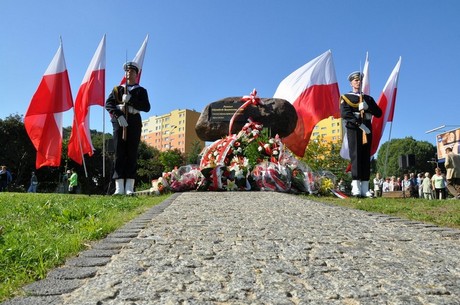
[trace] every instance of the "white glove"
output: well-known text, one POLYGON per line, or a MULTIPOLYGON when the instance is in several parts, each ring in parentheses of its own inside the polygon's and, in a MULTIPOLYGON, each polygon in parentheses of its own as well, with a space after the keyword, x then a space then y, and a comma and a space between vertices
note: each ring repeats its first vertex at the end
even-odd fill
POLYGON ((128 103, 131 97, 131 95, 129 94, 123 94, 122 98, 122 102, 124 103, 128 103))
POLYGON ((121 127, 126 127, 128 126, 128 122, 127 122, 125 117, 123 116, 119 116, 117 119, 118 122, 121 127))
POLYGON ((363 103, 359 103, 359 111, 363 110, 367 110, 369 108, 367 103, 366 102, 366 101, 361 102, 363 103))
POLYGON ((359 127, 361 130, 367 134, 370 134, 371 132, 367 126, 363 124, 362 123, 359 127))

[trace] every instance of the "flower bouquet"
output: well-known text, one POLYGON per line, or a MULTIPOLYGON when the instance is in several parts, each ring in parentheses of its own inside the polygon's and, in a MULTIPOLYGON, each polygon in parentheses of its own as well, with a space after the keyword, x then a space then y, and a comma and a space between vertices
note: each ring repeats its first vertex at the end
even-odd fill
POLYGON ((164 175, 168 178, 169 187, 172 191, 176 192, 180 192, 194 190, 196 189, 198 184, 202 177, 201 171, 197 165, 186 165, 179 168, 174 169, 171 173, 164 175))
POLYGON ((289 192, 291 188, 290 172, 288 168, 277 163, 264 161, 261 163, 256 165, 254 169, 251 174, 253 178, 258 189, 264 191, 270 191, 289 192))

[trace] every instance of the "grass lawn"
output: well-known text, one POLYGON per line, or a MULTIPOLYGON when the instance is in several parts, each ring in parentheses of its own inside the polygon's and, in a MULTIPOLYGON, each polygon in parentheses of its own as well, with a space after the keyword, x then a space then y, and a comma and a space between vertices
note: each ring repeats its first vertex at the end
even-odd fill
MULTIPOLYGON (((460 200, 429 200, 413 198, 368 198, 364 199, 352 198, 342 199, 335 197, 315 197, 314 200, 330 204, 352 208, 372 212, 396 216, 401 218, 433 224, 440 226, 460 229, 460 200)), ((310 195, 308 198, 312 198, 310 195)))
POLYGON ((99 196, 55 194, 0 193, 0 302, 12 297, 18 293, 20 287, 28 283, 44 278, 49 270, 64 263, 67 258, 75 255, 86 248, 87 243, 101 239, 152 207, 166 199, 168 195, 158 196, 140 196, 136 197, 118 196, 99 196))

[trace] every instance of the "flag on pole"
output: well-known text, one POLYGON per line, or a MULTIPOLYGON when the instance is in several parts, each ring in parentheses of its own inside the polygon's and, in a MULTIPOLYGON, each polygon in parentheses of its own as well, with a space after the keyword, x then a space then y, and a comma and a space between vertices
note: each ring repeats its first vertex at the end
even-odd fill
POLYGON ((298 69, 284 79, 279 85, 273 97, 284 99, 292 103, 297 113, 298 118, 296 128, 289 136, 285 137, 282 141, 292 152, 298 156, 303 157, 314 127, 318 122, 330 116, 340 118, 339 99, 339 91, 332 56, 332 52, 329 50, 298 69))
POLYGON ((362 81, 361 90, 364 94, 369 95, 370 95, 370 86, 369 67, 369 59, 368 52, 366 52, 366 57, 363 69, 363 79, 362 81))
POLYGON ((61 41, 60 45, 53 59, 45 72, 39 85, 35 93, 32 98, 24 119, 24 124, 29 137, 34 146, 37 151, 36 160, 36 167, 37 169, 43 166, 52 166, 56 167, 60 166, 61 159, 62 137, 62 113, 72 108, 73 103, 70 83, 67 70, 61 41))
POLYGON ((375 154, 379 145, 382 136, 387 122, 392 122, 393 120, 396 99, 397 93, 397 87, 398 83, 399 73, 401 62, 401 56, 389 77, 381 95, 377 103, 381 109, 383 115, 379 118, 373 117, 372 122, 372 132, 373 134, 371 146, 371 156, 375 154))
POLYGON ((104 35, 88 67, 76 97, 74 109, 74 117, 71 135, 69 140, 68 149, 68 156, 77 163, 82 164, 84 154, 93 155, 94 148, 92 144, 89 125, 90 112, 88 108, 92 105, 97 105, 104 106, 105 96, 105 80, 106 58, 106 36, 104 35))
MULTIPOLYGON (((145 54, 148 41, 149 35, 147 35, 142 44, 136 55, 132 61, 137 63, 139 67, 139 71, 137 79, 137 83, 140 83, 141 73, 142 75, 142 70, 145 54)), ((124 76, 120 84, 124 84, 126 81, 126 76, 124 76)))
MULTIPOLYGON (((363 69, 363 77, 361 85, 361 92, 367 95, 370 95, 370 88, 369 67, 369 61, 368 52, 366 52, 366 57, 363 69)), ((344 128, 342 144, 340 154, 343 159, 350 160, 348 143, 347 134, 346 128, 344 128)), ((352 169, 351 168, 351 164, 350 163, 346 170, 347 172, 352 169)), ((344 126, 344 124, 341 125, 344 126)))

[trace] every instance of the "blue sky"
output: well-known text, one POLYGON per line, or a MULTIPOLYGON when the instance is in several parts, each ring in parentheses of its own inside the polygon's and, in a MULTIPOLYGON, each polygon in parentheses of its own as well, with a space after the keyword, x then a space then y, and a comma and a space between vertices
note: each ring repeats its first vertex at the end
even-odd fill
MULTIPOLYGON (((0 119, 12 114, 25 114, 31 99, 43 75, 59 46, 61 36, 74 99, 91 59, 103 35, 107 35, 106 95, 123 77, 122 66, 128 53, 129 60, 134 57, 147 34, 150 36, 145 58, 141 83, 148 91, 152 108, 143 118, 185 108, 200 111, 209 103, 226 97, 248 95, 255 87, 260 97, 272 97, 279 83, 289 74, 309 61, 330 49, 332 53, 341 92, 349 92, 348 74, 364 65, 365 54, 369 51, 371 95, 377 100, 400 55, 402 59, 394 120, 391 129, 391 138, 402 138, 409 136, 435 144, 435 133, 429 134, 424 132, 441 125, 459 126, 459 98, 455 89, 460 86, 460 2, 456 0, 433 1, 421 0, 364 0, 348 1, 336 0, 322 1, 300 0, 167 0, 120 1, 116 0, 45 1, 3 0, 1 4, 0 35, 2 42, 0 46, 0 119)), ((103 107, 93 106, 91 110, 91 129, 103 130, 103 107)), ((70 126, 73 112, 69 110, 64 116, 64 126, 70 126)), ((381 143, 388 140, 390 128, 388 123, 381 143)), ((105 131, 111 132, 109 117, 105 115, 105 131)))

